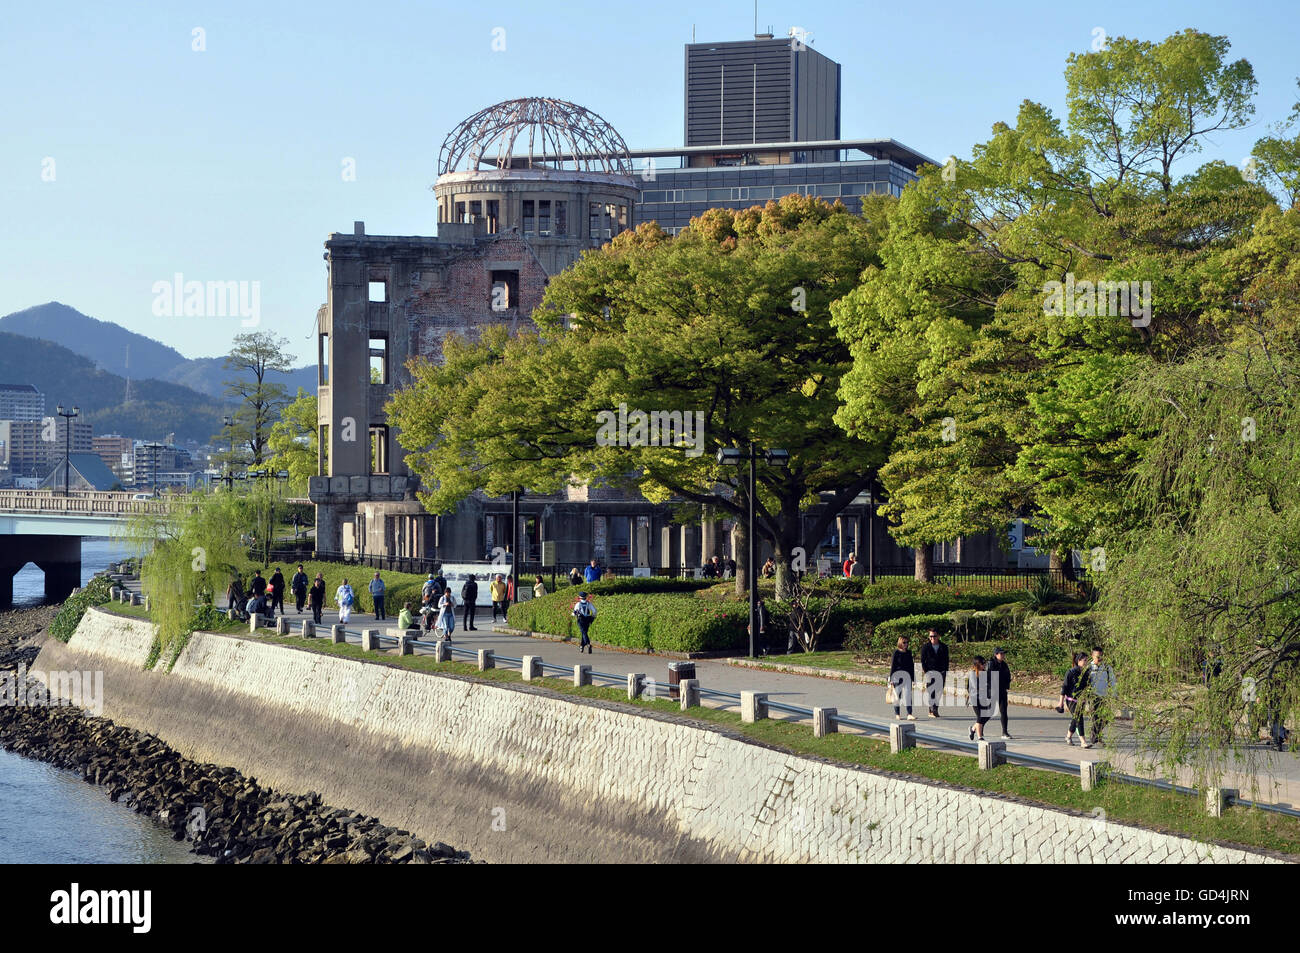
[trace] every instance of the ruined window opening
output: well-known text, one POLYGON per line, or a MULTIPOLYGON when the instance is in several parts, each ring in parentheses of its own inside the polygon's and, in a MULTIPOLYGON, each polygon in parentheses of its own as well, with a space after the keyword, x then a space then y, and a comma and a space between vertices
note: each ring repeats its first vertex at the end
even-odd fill
POLYGON ((487 229, 488 233, 496 233, 499 229, 499 210, 500 204, 499 200, 486 200, 487 229))
POLYGON ((593 239, 599 239, 603 237, 607 237, 602 221, 602 214, 603 208, 601 204, 597 203, 589 203, 589 237, 593 239))
POLYGON ((615 516, 608 519, 608 557, 612 560, 631 560, 631 525, 633 520, 629 517, 615 516))
POLYGON ((567 235, 567 221, 568 201, 556 201, 555 206, 555 234, 560 236, 567 235))
POLYGON ((388 427, 384 425, 370 425, 369 430, 370 454, 370 474, 388 474, 388 427))
POLYGON ((368 283, 368 300, 372 302, 383 302, 387 301, 387 282, 383 280, 370 280, 368 283))
POLYGON ((519 274, 517 270, 492 270, 491 275, 491 290, 489 306, 493 312, 502 312, 517 306, 519 274))
POLYGON ((369 339, 369 376, 371 384, 389 384, 388 371, 388 353, 386 337, 372 335, 369 339))
POLYGON ((328 385, 329 381, 329 333, 322 333, 319 335, 318 354, 319 378, 319 384, 328 385))
POLYGON ((469 210, 470 220, 474 221, 480 218, 482 214, 482 201, 473 201, 469 203, 469 210))
POLYGON ((455 202, 455 223, 464 223, 466 215, 466 202, 455 202))
POLYGON ((527 235, 535 234, 536 225, 535 220, 535 204, 534 200, 522 200, 522 212, 523 232, 527 235))
POLYGON ((551 200, 538 200, 538 234, 541 236, 549 236, 551 233, 551 200))
POLYGON ((628 206, 624 204, 620 204, 616 206, 617 210, 617 224, 615 230, 615 235, 627 229, 628 225, 628 206))

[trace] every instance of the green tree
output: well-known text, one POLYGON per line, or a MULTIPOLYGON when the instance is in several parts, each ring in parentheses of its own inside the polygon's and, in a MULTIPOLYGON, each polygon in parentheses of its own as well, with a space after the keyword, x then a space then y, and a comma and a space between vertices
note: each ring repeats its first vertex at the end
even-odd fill
MULTIPOLYGON (((1283 207, 1294 207, 1300 200, 1300 102, 1297 102, 1287 120, 1276 124, 1273 135, 1260 139, 1251 152, 1256 165, 1255 173, 1263 172, 1264 179, 1280 191, 1283 207)), ((1299 78, 1296 86, 1300 86, 1299 78)))
MULTIPOLYGON (((706 505, 745 522, 747 469, 718 465, 714 452, 721 447, 785 448, 791 455, 789 468, 758 467, 757 531, 774 544, 780 591, 788 591, 790 561, 799 546, 811 554, 833 519, 867 484, 884 454, 868 441, 850 438, 833 423, 839 378, 848 366, 848 352, 829 323, 829 303, 849 291, 875 255, 878 228, 870 221, 810 198, 793 196, 739 213, 712 209, 671 241, 654 225, 626 233, 551 280, 536 318, 542 333, 511 338, 491 331, 475 344, 448 342, 445 366, 414 365, 412 387, 396 395, 389 410, 410 464, 430 489, 422 498, 430 509, 444 512, 475 489, 496 495, 522 486, 547 493, 569 482, 600 482, 638 490, 651 500, 706 505), (703 425, 691 448, 630 445, 601 437, 602 415, 619 409, 699 414, 703 425), (799 511, 826 498, 820 518, 804 528, 799 511)), ((742 588, 749 568, 741 564, 737 584, 742 588)))
POLYGON ((261 465, 267 457, 271 429, 281 410, 288 402, 284 385, 267 379, 271 372, 285 373, 291 369, 291 357, 288 351, 289 340, 265 331, 237 335, 223 366, 236 374, 225 382, 225 394, 240 401, 233 414, 233 425, 213 438, 228 443, 233 432, 237 456, 254 465, 261 465))
POLYGON ((298 387, 296 398, 285 407, 271 429, 267 444, 271 456, 267 462, 269 468, 276 471, 284 470, 290 473, 286 493, 295 496, 306 496, 309 478, 318 474, 318 422, 317 397, 298 387))

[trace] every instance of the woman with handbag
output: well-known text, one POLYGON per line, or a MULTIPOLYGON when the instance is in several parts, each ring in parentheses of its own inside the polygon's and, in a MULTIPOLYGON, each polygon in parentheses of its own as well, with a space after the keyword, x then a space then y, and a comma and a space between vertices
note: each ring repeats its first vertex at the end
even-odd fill
POLYGON ((1066 738, 1067 745, 1073 745, 1076 731, 1082 743, 1084 728, 1084 715, 1079 700, 1088 686, 1089 676, 1087 664, 1088 657, 1086 653, 1076 651, 1072 657, 1073 663, 1063 682, 1057 708, 1058 714, 1067 708, 1071 716, 1066 738))
POLYGON ((445 588, 439 600, 438 609, 438 621, 435 628, 439 638, 452 642, 451 635, 455 627, 455 615, 454 610, 456 602, 449 588, 445 588))
POLYGON ((901 719, 900 704, 906 702, 907 720, 916 721, 912 711, 912 687, 915 671, 914 658, 909 648, 909 638, 901 635, 897 642, 897 647, 892 656, 889 680, 896 719, 901 719))

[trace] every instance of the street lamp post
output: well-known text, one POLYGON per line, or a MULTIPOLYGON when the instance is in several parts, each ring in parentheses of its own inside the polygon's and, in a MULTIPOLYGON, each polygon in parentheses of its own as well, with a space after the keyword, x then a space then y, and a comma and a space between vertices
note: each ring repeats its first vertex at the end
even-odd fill
POLYGON ((70 411, 66 411, 60 403, 56 408, 56 413, 65 419, 65 441, 64 494, 65 498, 69 496, 70 472, 70 443, 72 420, 78 416, 79 408, 75 405, 70 411))
POLYGON ((233 484, 234 442, 233 419, 232 415, 223 415, 223 425, 229 431, 230 441, 230 455, 227 462, 226 468, 227 474, 225 478, 228 491, 233 492, 233 484))
POLYGON ((758 450, 751 440, 746 453, 738 448, 722 448, 718 450, 717 460, 720 465, 738 465, 747 458, 749 465, 748 479, 747 552, 748 567, 747 572, 749 633, 749 657, 754 657, 755 638, 757 629, 756 538, 755 531, 756 463, 760 453, 769 466, 789 467, 789 452, 781 449, 758 450))

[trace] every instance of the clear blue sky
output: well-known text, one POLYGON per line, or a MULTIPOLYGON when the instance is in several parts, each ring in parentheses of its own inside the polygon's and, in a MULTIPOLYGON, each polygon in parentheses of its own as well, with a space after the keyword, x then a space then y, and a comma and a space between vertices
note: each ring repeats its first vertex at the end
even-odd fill
MULTIPOLYGON (((442 139, 459 120, 493 102, 529 94, 567 98, 601 113, 633 147, 681 144, 683 43, 750 38, 753 31, 753 2, 499 2, 484 4, 374 1, 67 3, 7 4, 0 41, 0 315, 53 299, 156 338, 192 357, 223 354, 240 328, 239 318, 159 318, 152 315, 153 284, 181 271, 187 279, 261 282, 262 326, 288 336, 303 362, 315 359, 311 339, 315 311, 325 297, 324 238, 363 219, 370 234, 434 234, 436 211, 430 188, 442 139), (356 182, 342 181, 343 158, 356 160, 356 182), (505 51, 492 51, 493 29, 504 28, 505 51), (192 51, 195 27, 204 30, 206 51, 192 51), (42 181, 45 157, 54 158, 54 181, 42 181)), ((1232 58, 1248 58, 1259 81, 1254 128, 1220 136, 1200 158, 1240 163, 1267 125, 1285 117, 1296 98, 1300 12, 1294 0, 1052 3, 943 1, 884 3, 760 0, 758 21, 783 36, 795 24, 811 32, 812 46, 843 65, 843 134, 893 138, 934 157, 965 156, 997 120, 1011 121, 1026 97, 1062 112, 1066 56, 1090 49, 1094 30, 1156 41, 1187 26, 1230 37, 1232 58)))

